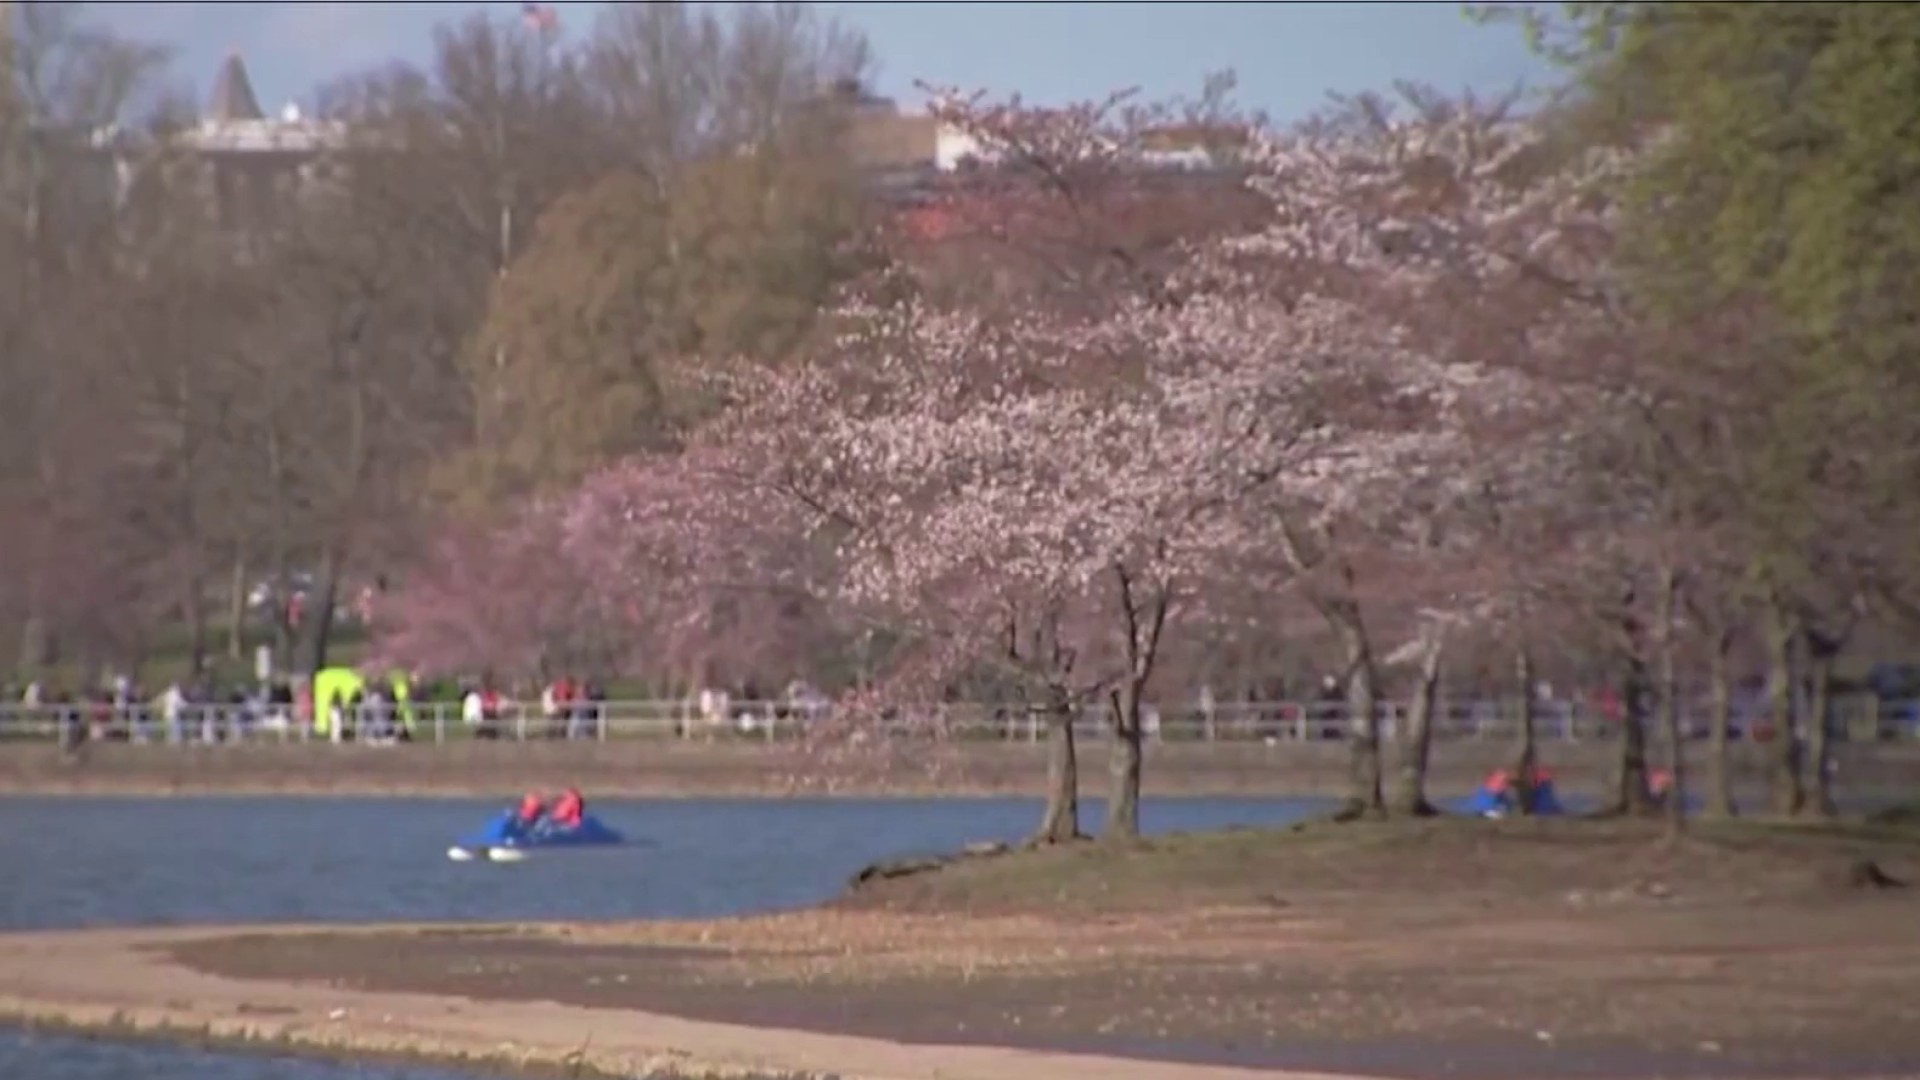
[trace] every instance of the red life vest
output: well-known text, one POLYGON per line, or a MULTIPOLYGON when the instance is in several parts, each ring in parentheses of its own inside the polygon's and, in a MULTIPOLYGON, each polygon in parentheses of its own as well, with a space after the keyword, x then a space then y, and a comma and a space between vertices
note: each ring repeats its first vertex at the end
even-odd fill
POLYGON ((570 789, 556 799, 551 810, 550 818, 556 825, 567 827, 578 825, 583 814, 583 801, 577 792, 570 789))

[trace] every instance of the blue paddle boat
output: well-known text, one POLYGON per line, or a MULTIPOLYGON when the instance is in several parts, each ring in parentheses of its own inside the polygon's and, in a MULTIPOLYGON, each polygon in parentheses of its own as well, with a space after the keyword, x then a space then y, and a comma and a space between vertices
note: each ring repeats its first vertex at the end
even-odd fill
MULTIPOLYGON (((1495 770, 1473 794, 1452 807, 1453 811, 1481 817, 1504 818, 1516 810, 1520 790, 1509 770, 1495 770)), ((1531 793, 1531 815, 1543 817, 1563 815, 1567 812, 1557 794, 1551 773, 1545 769, 1535 768, 1531 793)))
POLYGON ((558 826, 543 818, 529 826, 512 810, 499 813, 481 829, 458 840, 448 851, 448 857, 456 861, 483 859, 498 862, 522 861, 533 850, 612 846, 624 843, 626 837, 590 814, 584 814, 575 826, 558 826))
MULTIPOLYGON (((1449 812, 1496 819, 1516 814, 1519 791, 1510 772, 1499 770, 1490 775, 1471 796, 1449 802, 1445 807, 1449 812)), ((1531 815, 1535 817, 1558 817, 1577 812, 1579 807, 1569 805, 1557 793, 1551 773, 1544 768, 1536 771, 1532 794, 1531 815)), ((1648 774, 1648 795, 1657 806, 1668 798, 1671 780, 1665 770, 1655 769, 1648 774)), ((1698 796, 1688 795, 1682 799, 1683 813, 1692 815, 1700 812, 1703 802, 1698 796)), ((1590 809, 1594 807, 1593 799, 1586 799, 1585 806, 1590 809)))

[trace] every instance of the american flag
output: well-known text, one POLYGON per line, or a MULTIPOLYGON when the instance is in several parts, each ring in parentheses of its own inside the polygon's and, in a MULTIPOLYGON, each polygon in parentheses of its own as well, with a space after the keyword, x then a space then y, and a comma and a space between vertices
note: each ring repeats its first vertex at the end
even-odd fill
POLYGON ((529 29, 543 33, 551 32, 557 29, 558 25, 557 13, 550 4, 528 2, 521 5, 522 21, 529 29))

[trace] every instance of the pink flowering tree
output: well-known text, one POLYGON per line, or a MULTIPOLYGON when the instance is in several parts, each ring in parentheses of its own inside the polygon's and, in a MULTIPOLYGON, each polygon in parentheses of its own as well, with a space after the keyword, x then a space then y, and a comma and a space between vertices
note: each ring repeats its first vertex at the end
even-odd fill
POLYGON ((1498 519, 1526 519, 1560 489, 1578 459, 1565 448, 1589 393, 1566 379, 1566 362, 1585 332, 1563 312, 1564 298, 1591 280, 1591 161, 1558 158, 1533 124, 1511 117, 1504 104, 1411 92, 1399 107, 1364 98, 1299 130, 1260 141, 1253 183, 1274 198, 1272 224, 1235 244, 1236 265, 1261 268, 1277 303, 1327 310, 1353 340, 1336 346, 1346 370, 1326 400, 1325 431, 1335 448, 1304 478, 1265 491, 1277 546, 1298 587, 1340 641, 1353 745, 1349 814, 1430 812, 1423 793, 1432 693, 1448 628, 1511 620, 1523 592, 1474 561, 1498 519), (1419 629, 1394 659, 1418 665, 1420 686, 1390 801, 1383 780, 1375 617, 1397 610, 1419 629))
MULTIPOLYGON (((908 669, 930 690, 985 658, 1019 679, 1050 728, 1053 786, 1040 838, 1057 841, 1077 834, 1071 718, 1088 702, 1107 702, 1115 748, 1108 830, 1129 836, 1136 828, 1139 773, 1139 706, 1184 579, 1218 540, 1207 527, 1207 514, 1233 496, 1238 472, 1214 468, 1215 450, 1244 426, 1241 404, 1176 399, 1165 387, 1126 384, 1107 369, 1118 326, 999 321, 909 301, 886 305, 851 305, 840 313, 844 330, 833 350, 803 370, 771 379, 732 422, 749 425, 766 460, 778 464, 778 484, 843 532, 839 548, 848 596, 857 604, 891 612, 911 629, 916 645, 908 669)), ((1145 339, 1128 343, 1145 355, 1145 339)))
POLYGON ((754 489, 719 450, 697 446, 681 454, 636 457, 601 470, 570 492, 559 514, 555 554, 593 584, 587 608, 597 623, 620 628, 617 660, 625 670, 690 672, 695 679, 791 678, 811 667, 811 651, 837 641, 842 623, 828 601, 833 592, 831 559, 797 506, 754 489))
POLYGON ((445 524, 422 557, 399 578, 394 589, 378 598, 372 621, 376 662, 442 674, 460 673, 515 679, 545 674, 555 666, 601 667, 607 657, 609 626, 596 618, 593 583, 575 564, 555 553, 562 535, 561 505, 542 499, 484 519, 462 520, 445 524))
POLYGON ((641 456, 608 466, 559 496, 532 500, 493 520, 452 524, 380 605, 378 652, 385 661, 439 671, 488 671, 514 677, 565 670, 671 675, 689 671, 693 680, 796 672, 807 666, 809 646, 830 639, 837 624, 821 598, 832 591, 816 578, 829 564, 785 502, 758 498, 709 451, 641 456))
POLYGON ((1141 115, 1102 105, 1044 112, 948 98, 938 109, 1002 164, 992 183, 1030 204, 1051 199, 1053 227, 1021 249, 1047 270, 1028 287, 988 296, 941 293, 904 266, 838 312, 839 335, 812 362, 748 386, 724 438, 776 465, 779 486, 847 530, 840 548, 850 590, 866 602, 891 605, 954 663, 991 653, 1022 673, 1052 718, 1052 785, 1041 839, 1073 835, 1071 714, 1086 700, 1106 701, 1113 740, 1107 833, 1124 837, 1135 830, 1141 766, 1139 708, 1166 633, 1211 575, 1275 544, 1290 554, 1271 587, 1306 580, 1357 662, 1356 806, 1381 804, 1370 651, 1352 596, 1352 562, 1330 554, 1355 522, 1403 534, 1419 488, 1445 477, 1465 447, 1461 432, 1483 397, 1509 390, 1484 368, 1420 347, 1396 289, 1402 263, 1380 253, 1391 226, 1371 189, 1349 190, 1371 167, 1408 184, 1405 164, 1367 146, 1317 140, 1264 143, 1250 170, 1264 211, 1244 225, 1146 250, 1110 242, 1122 231, 1103 215, 1136 186, 1146 166, 1141 115))
MULTIPOLYGON (((1715 347, 1678 336, 1635 310, 1614 259, 1618 225, 1613 187, 1635 165, 1631 154, 1554 140, 1537 122, 1513 118, 1503 105, 1413 94, 1401 119, 1376 105, 1358 109, 1334 128, 1346 144, 1372 146, 1369 156, 1408 162, 1398 200, 1374 199, 1391 211, 1396 309, 1435 355, 1471 362, 1487 380, 1473 400, 1452 484, 1451 515, 1434 555, 1461 569, 1458 595, 1444 609, 1511 652, 1519 722, 1514 768, 1524 788, 1536 757, 1532 703, 1539 640, 1554 630, 1611 643, 1635 671, 1671 662, 1677 570, 1684 559, 1669 541, 1696 530, 1672 498, 1676 463, 1651 461, 1690 437, 1671 418, 1705 384, 1703 364, 1678 358, 1714 354, 1715 347), (1595 612, 1584 631, 1568 624, 1568 609, 1595 612)), ((1623 722, 1621 792, 1644 791, 1643 735, 1636 716, 1623 722)))

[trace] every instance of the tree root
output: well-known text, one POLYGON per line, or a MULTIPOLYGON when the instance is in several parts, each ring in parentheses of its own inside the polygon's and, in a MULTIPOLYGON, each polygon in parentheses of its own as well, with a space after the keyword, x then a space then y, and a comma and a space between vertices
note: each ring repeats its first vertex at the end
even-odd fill
POLYGON ((1895 878, 1888 874, 1872 860, 1862 859, 1850 863, 1845 878, 1845 884, 1852 889, 1871 889, 1876 890, 1908 888, 1908 883, 1895 878))
POLYGON ((1077 831, 1070 836, 1061 838, 1043 832, 1030 836, 1018 845, 1020 851, 1035 851, 1088 842, 1093 838, 1088 835, 1077 831))
POLYGON ((1385 807, 1359 799, 1349 799, 1329 817, 1333 823, 1349 823, 1361 821, 1376 821, 1387 820, 1389 815, 1385 807))

